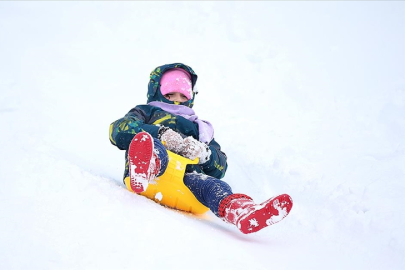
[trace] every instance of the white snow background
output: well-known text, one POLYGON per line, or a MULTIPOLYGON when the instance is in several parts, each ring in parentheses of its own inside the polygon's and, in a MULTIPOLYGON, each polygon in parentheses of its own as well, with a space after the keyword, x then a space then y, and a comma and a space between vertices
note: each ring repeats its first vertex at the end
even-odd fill
POLYGON ((68 1, 21 2, 1 1, 0 9, 0 269, 312 269, 405 269, 405 217, 403 213, 405 184, 405 2, 347 1, 190 2, 68 1), (244 235, 209 212, 203 216, 195 216, 166 208, 146 198, 128 192, 122 184, 124 152, 110 144, 108 136, 109 124, 124 115, 135 105, 145 103, 149 74, 156 66, 179 62, 190 65, 199 76, 197 87, 199 91, 194 108, 201 119, 209 120, 215 127, 215 137, 228 157, 229 167, 225 179, 236 192, 247 193, 259 203, 275 195, 289 193, 294 201, 294 207, 286 219, 255 234, 244 235))

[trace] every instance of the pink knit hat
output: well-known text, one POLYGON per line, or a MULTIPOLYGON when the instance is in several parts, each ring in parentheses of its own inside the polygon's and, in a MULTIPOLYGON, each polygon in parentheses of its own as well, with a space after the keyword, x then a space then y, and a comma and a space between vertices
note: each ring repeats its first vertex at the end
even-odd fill
POLYGON ((179 68, 175 68, 167 71, 163 74, 160 83, 160 90, 163 96, 169 93, 178 92, 185 95, 187 99, 191 99, 192 95, 192 87, 191 76, 188 72, 183 69, 179 68))

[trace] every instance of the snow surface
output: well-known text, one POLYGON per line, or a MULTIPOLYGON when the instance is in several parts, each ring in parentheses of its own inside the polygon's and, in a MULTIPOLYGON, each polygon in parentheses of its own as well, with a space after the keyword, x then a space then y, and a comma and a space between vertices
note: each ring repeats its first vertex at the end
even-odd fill
POLYGON ((405 185, 405 3, 400 1, 370 1, 203 2, 23 1, 1 1, 0 9, 0 269, 323 269, 405 269, 405 218, 403 213, 405 185), (165 208, 147 198, 129 193, 121 182, 125 154, 109 143, 108 126, 134 106, 145 102, 149 73, 157 66, 180 61, 191 66, 199 76, 197 84, 199 92, 194 108, 201 119, 209 120, 215 127, 215 137, 228 156, 229 168, 225 179, 236 192, 246 193, 259 202, 282 193, 289 193, 295 201, 292 211, 285 220, 255 234, 243 235, 235 227, 220 220, 210 213, 200 217, 165 208))

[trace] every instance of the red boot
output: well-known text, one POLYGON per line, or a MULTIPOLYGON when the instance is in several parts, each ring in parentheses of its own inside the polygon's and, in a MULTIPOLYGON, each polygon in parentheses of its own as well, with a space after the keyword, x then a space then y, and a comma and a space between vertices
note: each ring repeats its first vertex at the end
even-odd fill
POLYGON ((133 138, 130 144, 128 151, 129 168, 130 184, 133 191, 140 193, 146 190, 150 181, 154 179, 159 172, 160 168, 160 160, 154 152, 154 142, 153 138, 149 133, 145 132, 140 132, 133 138))
POLYGON ((243 194, 232 194, 221 201, 219 208, 219 216, 223 218, 224 220, 237 226, 240 231, 245 234, 256 232, 268 226, 278 222, 288 215, 292 207, 293 203, 291 198, 288 194, 283 194, 272 198, 258 205, 253 202, 252 198, 243 194))

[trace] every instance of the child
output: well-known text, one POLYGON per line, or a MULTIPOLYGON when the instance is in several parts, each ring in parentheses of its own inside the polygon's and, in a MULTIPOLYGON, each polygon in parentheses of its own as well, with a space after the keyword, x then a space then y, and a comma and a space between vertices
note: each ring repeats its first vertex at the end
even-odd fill
POLYGON ((166 149, 192 160, 198 158, 198 164, 188 165, 183 180, 186 187, 192 192, 199 202, 207 207, 217 216, 225 221, 236 225, 241 232, 246 234, 258 231, 281 220, 290 212, 293 203, 289 195, 285 194, 269 199, 261 204, 255 204, 250 196, 242 194, 234 194, 228 184, 221 180, 224 176, 227 169, 227 158, 214 138, 214 131, 212 125, 207 121, 201 120, 197 117, 192 109, 196 93, 194 89, 197 80, 197 76, 190 66, 180 63, 175 63, 157 67, 150 75, 147 97, 147 105, 139 105, 132 109, 122 118, 110 124, 110 142, 122 150, 126 150, 126 168, 124 174, 124 178, 130 179, 130 186, 133 191, 140 193, 146 190, 149 182, 164 173, 168 162, 168 155, 166 149))

